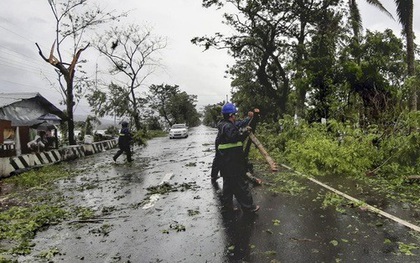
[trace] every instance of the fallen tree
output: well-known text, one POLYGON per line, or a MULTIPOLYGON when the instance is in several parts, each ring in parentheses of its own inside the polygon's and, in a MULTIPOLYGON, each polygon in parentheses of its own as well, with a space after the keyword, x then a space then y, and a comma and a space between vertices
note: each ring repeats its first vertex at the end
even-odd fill
POLYGON ((256 146, 262 155, 263 155, 270 167, 273 172, 278 171, 278 169, 277 165, 274 161, 269 155, 263 146, 253 133, 252 132, 248 135, 251 140, 256 146))

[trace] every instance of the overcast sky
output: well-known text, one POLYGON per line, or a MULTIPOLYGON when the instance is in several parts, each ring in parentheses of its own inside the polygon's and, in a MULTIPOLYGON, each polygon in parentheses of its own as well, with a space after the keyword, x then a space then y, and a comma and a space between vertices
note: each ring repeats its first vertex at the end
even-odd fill
MULTIPOLYGON (((201 7, 201 0, 100 0, 101 5, 109 10, 132 10, 128 19, 140 25, 150 25, 153 29, 153 34, 167 38, 168 44, 161 56, 165 69, 160 70, 147 80, 145 84, 161 84, 178 85, 182 91, 198 96, 198 106, 217 103, 225 99, 226 95, 230 95, 230 80, 225 78, 226 64, 232 64, 233 60, 222 50, 213 50, 202 52, 202 48, 193 45, 189 42, 193 37, 208 35, 228 30, 222 23, 221 13, 212 8, 206 9, 201 7)), ((35 91, 40 93, 58 107, 64 109, 58 102, 62 96, 49 84, 56 81, 56 76, 52 67, 42 60, 38 54, 35 42, 39 44, 47 55, 54 40, 54 20, 47 0, 0 0, 0 92, 24 92, 35 91)), ((374 7, 368 6, 364 0, 359 0, 359 6, 362 12, 363 25, 366 29, 382 31, 387 28, 393 29, 396 35, 400 36, 400 25, 384 14, 379 12, 374 7)), ((82 52, 82 59, 88 59, 90 68, 94 69, 98 59, 96 51, 92 48, 82 52)), ((420 38, 420 15, 420 10, 415 0, 414 25, 416 36, 420 38)), ((89 114, 89 108, 86 102, 82 102, 76 109, 76 114, 83 115, 89 114)), ((395 5, 393 0, 381 0, 383 4, 391 13, 395 14, 395 5)), ((95 76, 95 72, 91 69, 90 76, 95 76)))

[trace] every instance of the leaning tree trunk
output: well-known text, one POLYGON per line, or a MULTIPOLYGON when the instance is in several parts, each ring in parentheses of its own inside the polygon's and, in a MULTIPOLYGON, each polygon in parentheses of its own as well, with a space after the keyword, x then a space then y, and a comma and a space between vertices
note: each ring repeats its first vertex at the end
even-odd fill
MULTIPOLYGON (((415 76, 415 68, 414 61, 415 63, 414 48, 414 33, 412 28, 413 20, 413 13, 412 10, 408 17, 408 24, 406 32, 407 50, 407 56, 408 74, 411 78, 411 76, 415 76)), ((411 111, 417 111, 417 87, 418 86, 414 85, 411 88, 411 111)))
POLYGON ((270 167, 272 172, 278 171, 278 169, 277 165, 274 160, 273 160, 260 142, 252 132, 249 135, 249 137, 256 146, 260 152, 265 158, 270 167))

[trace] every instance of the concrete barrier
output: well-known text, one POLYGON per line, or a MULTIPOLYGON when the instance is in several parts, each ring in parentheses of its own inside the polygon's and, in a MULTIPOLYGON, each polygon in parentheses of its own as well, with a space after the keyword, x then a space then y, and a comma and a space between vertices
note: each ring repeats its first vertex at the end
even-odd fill
POLYGON ((0 158, 0 178, 7 177, 11 175, 20 173, 32 169, 30 168, 39 167, 48 164, 56 163, 62 161, 72 160, 111 149, 117 147, 117 139, 109 140, 88 144, 67 146, 56 150, 52 150, 44 152, 35 153, 11 157, 6 157, 0 158))

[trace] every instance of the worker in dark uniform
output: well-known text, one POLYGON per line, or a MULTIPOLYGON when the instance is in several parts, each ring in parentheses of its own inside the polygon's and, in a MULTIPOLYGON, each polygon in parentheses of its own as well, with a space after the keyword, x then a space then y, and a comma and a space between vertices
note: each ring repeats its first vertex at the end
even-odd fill
POLYGON ((132 162, 130 144, 131 146, 132 139, 132 135, 128 126, 128 122, 124 121, 121 123, 122 127, 119 135, 118 142, 119 149, 117 152, 113 157, 113 160, 116 161, 119 156, 124 152, 126 153, 127 159, 128 162, 132 162))
POLYGON ((217 146, 218 144, 220 172, 223 179, 223 184, 222 205, 226 211, 234 210, 233 201, 234 195, 244 212, 255 212, 260 208, 254 204, 252 196, 245 178, 246 172, 246 162, 243 150, 243 142, 248 135, 248 130, 241 131, 235 124, 237 110, 235 105, 231 103, 226 103, 222 108, 223 119, 218 125, 217 146))
MULTIPOLYGON (((220 157, 219 156, 219 151, 217 150, 218 146, 218 138, 216 137, 215 143, 215 147, 216 151, 215 156, 212 163, 211 174, 211 182, 213 185, 217 185, 217 179, 219 178, 218 174, 219 174, 220 169, 218 161, 220 157)), ((241 121, 235 120, 235 125, 239 128, 244 128, 249 124, 252 119, 254 115, 254 113, 253 111, 249 111, 247 117, 241 121)), ((218 125, 220 123, 219 121, 218 125)))

